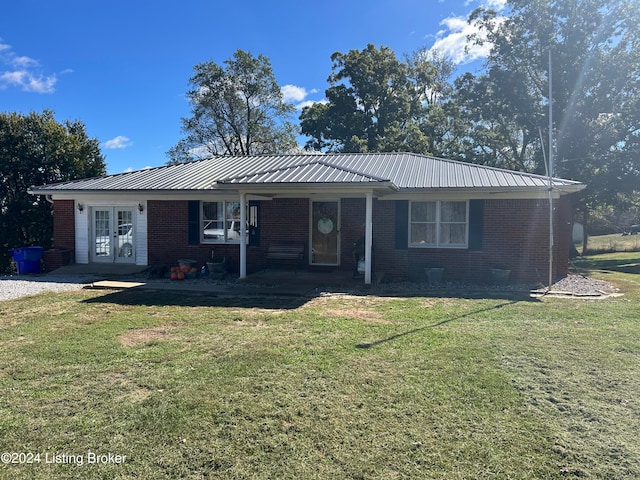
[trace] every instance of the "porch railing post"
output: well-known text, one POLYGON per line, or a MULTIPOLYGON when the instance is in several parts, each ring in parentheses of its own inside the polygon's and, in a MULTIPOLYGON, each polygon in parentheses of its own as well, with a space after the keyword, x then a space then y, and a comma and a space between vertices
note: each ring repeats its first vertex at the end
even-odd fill
POLYGON ((246 256, 247 251, 246 220, 247 216, 246 207, 246 193, 240 193, 240 267, 239 278, 243 279, 246 278, 246 256))
POLYGON ((372 280, 372 192, 368 192, 366 195, 365 230, 365 273, 364 278, 365 284, 371 284, 372 280))

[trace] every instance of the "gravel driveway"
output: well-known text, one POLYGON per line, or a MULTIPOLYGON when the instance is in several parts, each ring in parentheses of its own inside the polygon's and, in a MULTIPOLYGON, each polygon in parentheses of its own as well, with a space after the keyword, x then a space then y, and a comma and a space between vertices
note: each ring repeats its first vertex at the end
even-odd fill
POLYGON ((88 284, 95 281, 96 277, 78 276, 62 276, 52 275, 40 277, 20 275, 15 276, 0 276, 0 301, 8 300, 38 294, 46 291, 55 292, 77 290, 81 289, 88 284))

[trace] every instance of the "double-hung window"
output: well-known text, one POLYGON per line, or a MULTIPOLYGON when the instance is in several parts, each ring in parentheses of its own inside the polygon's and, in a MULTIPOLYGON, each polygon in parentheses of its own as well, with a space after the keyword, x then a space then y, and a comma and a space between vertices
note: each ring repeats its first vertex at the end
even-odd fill
POLYGON ((241 231, 240 218, 240 202, 226 201, 220 201, 216 202, 201 202, 201 221, 202 243, 239 243, 241 231))
POLYGON ((444 248, 468 248, 468 201, 412 201, 410 205, 409 242, 411 247, 444 248))

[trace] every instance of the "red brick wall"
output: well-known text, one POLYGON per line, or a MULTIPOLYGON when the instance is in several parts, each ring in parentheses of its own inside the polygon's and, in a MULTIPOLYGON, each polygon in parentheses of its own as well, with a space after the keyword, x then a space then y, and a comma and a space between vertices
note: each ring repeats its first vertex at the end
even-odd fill
MULTIPOLYGON (((549 205, 547 200, 493 200, 485 202, 484 230, 485 234, 483 249, 486 255, 485 261, 489 267, 503 265, 512 270, 511 278, 515 280, 546 283, 548 279, 549 253, 549 205)), ((561 277, 567 275, 571 231, 570 220, 571 205, 570 198, 566 197, 554 201, 554 277, 561 277)))
MULTIPOLYGON (((385 279, 398 280, 410 278, 415 280, 424 279, 424 267, 430 263, 445 266, 445 279, 475 281, 484 281, 490 279, 490 269, 499 266, 512 270, 511 277, 513 281, 531 282, 540 281, 544 283, 548 277, 548 204, 546 200, 484 200, 483 247, 478 252, 465 249, 395 249, 395 202, 373 200, 373 220, 374 272, 383 273, 385 279)), ((179 258, 192 258, 203 264, 213 248, 217 256, 227 256, 232 272, 239 271, 239 245, 188 245, 188 201, 148 201, 148 241, 150 265, 174 265, 179 258)), ((264 263, 263 256, 271 240, 301 242, 309 249, 309 198, 277 199, 260 202, 260 246, 250 246, 247 250, 247 267, 250 272, 262 267, 264 263)), ((341 270, 354 271, 353 244, 365 234, 365 198, 346 198, 341 200, 341 270)), ((555 276, 559 277, 567 274, 570 228, 569 222, 571 209, 570 201, 566 196, 555 202, 555 241, 554 258, 555 276)), ((70 215, 73 226, 73 201, 68 206, 65 202, 64 208, 70 215)), ((56 246, 63 246, 56 235, 56 246)))
POLYGON ((397 249, 395 244, 396 236, 395 210, 396 206, 394 201, 380 201, 374 200, 373 207, 373 243, 375 247, 374 256, 374 270, 377 275, 384 275, 384 279, 399 280, 405 280, 414 276, 410 270, 409 249, 397 249))
MULTIPOLYGON (((196 259, 202 265, 210 255, 213 248, 216 256, 223 256, 227 258, 230 271, 237 273, 239 269, 239 244, 212 244, 188 245, 188 201, 148 201, 148 261, 150 265, 175 265, 180 258, 196 259)), ((264 265, 263 254, 268 247, 269 240, 297 241, 308 245, 308 224, 309 208, 307 199, 276 199, 272 201, 261 201, 260 206, 260 246, 247 246, 247 271, 252 272, 264 265)))
POLYGON ((53 245, 51 249, 45 251, 43 255, 44 265, 45 271, 51 271, 73 262, 75 258, 75 206, 73 200, 55 200, 53 208, 53 245))
POLYGON ((302 242, 308 247, 309 229, 309 200, 305 198, 284 198, 261 202, 260 219, 261 249, 266 250, 269 240, 281 241, 302 242))
POLYGON ((247 269, 250 271, 261 268, 265 265, 264 254, 267 250, 270 241, 281 241, 302 243, 305 247, 305 264, 308 264, 309 232, 309 199, 303 198, 284 198, 260 202, 260 247, 248 247, 247 269))
MULTIPOLYGON (((445 279, 480 282, 490 279, 490 268, 501 267, 511 270, 511 280, 519 282, 546 282, 548 277, 548 204, 546 200, 485 200, 484 207, 482 249, 477 251, 465 249, 439 249, 419 248, 395 249, 395 204, 390 201, 374 202, 374 227, 373 240, 375 247, 374 265, 377 271, 384 272, 384 277, 399 280, 408 277, 415 280, 424 279, 424 266, 437 265, 445 267, 445 279)), ((555 201, 554 232, 554 277, 561 277, 567 274, 570 231, 569 225, 571 205, 567 196, 555 201)))
POLYGON ((160 201, 154 200, 147 203, 148 240, 148 264, 155 266, 177 266, 178 260, 183 258, 196 260, 199 265, 203 265, 211 254, 211 249, 215 248, 215 255, 228 257, 230 271, 238 271, 239 245, 212 245, 208 244, 194 245, 189 245, 188 232, 188 201, 160 201))
POLYGON ((365 225, 366 203, 365 198, 343 198, 341 202, 341 244, 340 253, 342 270, 355 271, 356 267, 356 261, 354 255, 354 244, 362 240, 365 234, 365 225))
POLYGON ((73 200, 55 200, 53 208, 54 217, 53 236, 53 247, 59 249, 68 249, 75 253, 75 206, 73 200))

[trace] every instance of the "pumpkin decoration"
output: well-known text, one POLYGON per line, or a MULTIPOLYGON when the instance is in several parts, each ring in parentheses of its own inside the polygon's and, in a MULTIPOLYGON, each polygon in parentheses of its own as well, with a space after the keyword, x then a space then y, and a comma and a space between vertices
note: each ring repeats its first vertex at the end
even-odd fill
POLYGON ((180 271, 176 274, 177 276, 177 280, 184 280, 185 278, 185 273, 184 271, 180 271))
POLYGON ((171 280, 177 280, 178 276, 177 272, 173 271, 172 271, 170 275, 171 280))

